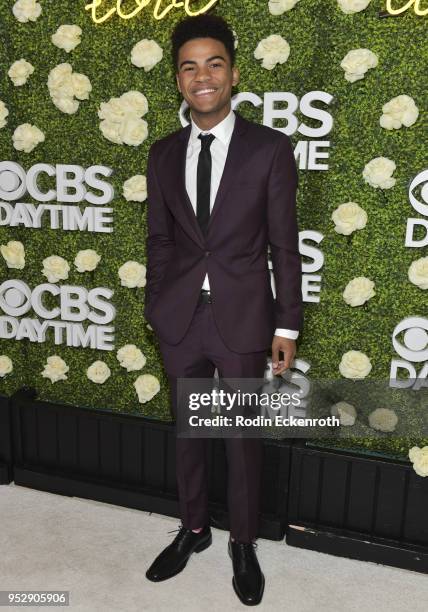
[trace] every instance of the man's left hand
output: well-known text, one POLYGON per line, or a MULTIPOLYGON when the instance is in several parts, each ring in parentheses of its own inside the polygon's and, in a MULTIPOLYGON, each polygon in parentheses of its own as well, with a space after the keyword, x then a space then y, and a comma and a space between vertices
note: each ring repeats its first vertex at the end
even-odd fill
POLYGON ((289 368, 293 360, 296 353, 296 344, 295 340, 279 336, 274 335, 272 343, 272 367, 274 375, 279 375, 289 368), (280 350, 283 354, 283 359, 280 360, 280 350))

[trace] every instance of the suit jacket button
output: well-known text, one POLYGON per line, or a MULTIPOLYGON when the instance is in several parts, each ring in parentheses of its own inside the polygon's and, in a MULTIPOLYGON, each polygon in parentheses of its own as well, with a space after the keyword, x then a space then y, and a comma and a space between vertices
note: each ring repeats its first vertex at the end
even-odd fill
POLYGON ((210 256, 211 252, 209 251, 205 251, 205 256, 208 257, 210 256))

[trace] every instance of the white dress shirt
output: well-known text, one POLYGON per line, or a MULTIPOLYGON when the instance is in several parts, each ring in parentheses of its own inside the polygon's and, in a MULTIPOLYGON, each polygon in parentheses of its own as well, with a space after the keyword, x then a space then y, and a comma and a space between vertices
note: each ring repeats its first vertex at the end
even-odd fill
MULTIPOLYGON (((186 161, 186 170, 185 175, 186 187, 191 203, 196 215, 197 191, 197 167, 199 154, 201 147, 201 142, 198 136, 202 131, 203 134, 212 133, 215 137, 211 144, 210 149, 212 161, 210 199, 210 213, 213 206, 223 171, 230 141, 234 127, 235 121, 235 114, 232 108, 227 116, 208 131, 204 131, 199 128, 193 120, 190 112, 191 124, 191 131, 188 143, 186 161)), ((295 339, 299 336, 298 330, 293 330, 281 328, 277 328, 274 335, 295 339)), ((201 288, 209 290, 209 283, 208 274, 206 274, 201 288)))

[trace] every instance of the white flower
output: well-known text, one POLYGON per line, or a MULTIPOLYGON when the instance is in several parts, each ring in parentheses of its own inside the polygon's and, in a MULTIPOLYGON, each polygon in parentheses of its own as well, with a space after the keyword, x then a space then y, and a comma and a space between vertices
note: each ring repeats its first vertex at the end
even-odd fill
POLYGON ((47 278, 50 283, 54 283, 60 280, 64 280, 68 278, 68 274, 70 267, 67 261, 63 258, 59 256, 53 255, 48 257, 43 260, 43 267, 42 272, 47 278))
POLYGON ((343 297, 346 303, 353 307, 361 305, 375 295, 374 286, 374 282, 368 278, 363 276, 359 276, 348 282, 343 293, 343 297))
POLYGON ((12 11, 15 17, 19 22, 24 23, 30 21, 35 22, 42 12, 42 8, 40 4, 35 0, 17 0, 13 6, 12 11))
POLYGON ((127 201, 133 201, 142 202, 146 200, 147 196, 147 183, 146 176, 142 175, 136 175, 124 181, 123 188, 123 195, 127 201))
POLYGON ((287 11, 292 10, 299 0, 269 0, 268 6, 269 12, 273 15, 280 15, 287 11))
POLYGON ((100 360, 96 360, 87 368, 86 372, 88 379, 97 384, 102 384, 110 377, 111 373, 110 369, 106 363, 100 360))
POLYGON ((232 31, 234 38, 234 47, 235 51, 237 49, 239 40, 237 34, 235 30, 232 30, 232 31))
POLYGON ((7 121, 7 119, 6 119, 9 114, 9 112, 4 102, 0 100, 0 128, 2 128, 6 125, 7 121))
POLYGON ((408 277, 410 281, 421 289, 428 289, 428 256, 426 256, 416 260, 412 262, 408 270, 408 277))
POLYGON ((140 349, 136 345, 132 344, 127 344, 120 348, 117 352, 117 358, 119 361, 121 366, 127 369, 127 371, 135 371, 139 370, 143 368, 146 362, 146 358, 140 349))
POLYGON ((396 426, 398 422, 398 418, 396 414, 393 410, 384 408, 378 408, 369 414, 368 419, 370 427, 379 431, 388 432, 394 431, 396 426))
POLYGON ((130 115, 128 115, 122 123, 119 132, 122 142, 127 145, 134 146, 140 145, 148 136, 148 126, 146 121, 140 118, 130 115))
POLYGON ((89 98, 89 94, 92 90, 92 86, 90 80, 86 75, 79 73, 74 73, 72 67, 68 62, 60 63, 50 71, 48 77, 48 87, 52 101, 59 110, 67 114, 73 114, 78 111, 79 105, 78 100, 85 100, 89 98))
POLYGON ((347 14, 351 14, 359 12, 365 10, 369 4, 371 0, 338 0, 338 4, 343 13, 347 14))
POLYGON ((112 98, 106 103, 102 102, 98 111, 98 116, 102 120, 99 127, 105 138, 117 144, 126 144, 137 146, 141 144, 148 136, 148 129, 147 122, 140 118, 148 112, 148 104, 147 99, 141 92, 135 91, 128 91, 119 98, 112 98))
POLYGON ((134 386, 137 392, 140 403, 144 403, 149 401, 159 392, 160 388, 160 384, 158 379, 154 375, 150 374, 143 374, 138 377, 134 383, 134 386))
POLYGON ((153 329, 151 325, 147 323, 146 326, 149 330, 153 331, 153 329))
POLYGON ((414 99, 407 95, 403 94, 393 98, 382 107, 383 114, 380 118, 380 126, 388 130, 399 129, 403 126, 409 127, 417 121, 419 114, 419 110, 415 103, 414 99))
POLYGON ((15 269, 23 269, 25 266, 25 252, 23 243, 19 241, 14 241, 10 240, 6 245, 0 245, 0 251, 6 262, 8 268, 15 269))
POLYGON ((80 250, 77 254, 74 261, 74 265, 76 266, 78 272, 82 273, 88 271, 92 271, 96 268, 98 264, 101 259, 101 257, 95 250, 91 249, 87 249, 83 250, 80 250))
POLYGON ((365 210, 360 207, 356 202, 347 202, 338 206, 332 213, 331 218, 335 224, 335 228, 334 229, 338 234, 349 235, 354 231, 358 229, 363 229, 367 223, 367 214, 365 210))
POLYGON ((47 363, 41 373, 42 376, 50 379, 52 383, 62 380, 66 380, 68 378, 65 373, 69 371, 69 367, 63 359, 58 355, 52 355, 47 358, 47 363))
POLYGON ((342 355, 341 361, 339 365, 339 370, 343 377, 354 379, 361 379, 366 377, 372 369, 371 363, 366 354, 356 350, 350 350, 342 355))
POLYGON ((129 288, 142 287, 146 286, 146 267, 142 264, 135 261, 128 261, 119 268, 118 273, 121 280, 121 285, 129 288))
POLYGON ((37 145, 45 140, 45 135, 39 128, 34 125, 27 123, 25 123, 18 126, 13 133, 13 145, 16 150, 23 151, 29 154, 37 145))
POLYGON ((281 35, 275 34, 271 34, 266 38, 261 40, 258 44, 254 52, 255 59, 262 59, 262 67, 271 70, 275 67, 277 63, 281 64, 287 61, 290 53, 290 47, 288 43, 281 35))
POLYGON ((342 426, 350 426, 354 425, 356 418, 357 414, 356 410, 354 406, 344 401, 339 401, 331 406, 330 411, 331 415, 338 417, 342 426))
POLYGON ((2 354, 4 355, 0 355, 0 377, 2 378, 6 376, 8 374, 13 371, 13 363, 11 359, 6 355, 2 354))
POLYGON ((413 464, 414 470, 419 476, 424 477, 428 476, 428 446, 421 447, 413 446, 409 451, 408 455, 410 460, 413 464))
POLYGON ((163 50, 155 40, 143 39, 134 45, 131 54, 131 63, 140 68, 143 67, 146 72, 150 71, 156 64, 162 60, 163 54, 163 50))
POLYGON ((363 176, 366 182, 375 188, 388 189, 393 187, 397 180, 391 176, 396 168, 395 162, 385 157, 377 157, 368 162, 364 168, 363 172, 363 176))
POLYGON ((68 53, 74 49, 79 45, 81 41, 80 37, 82 33, 82 29, 77 25, 71 25, 65 24, 60 26, 59 26, 55 33, 51 36, 51 40, 53 44, 59 48, 64 50, 68 53))
POLYGON ((345 72, 345 79, 351 83, 364 78, 365 73, 370 69, 374 68, 379 64, 378 56, 370 50, 365 48, 356 49, 350 50, 341 61, 340 65, 345 72))
POLYGON ((22 58, 14 62, 9 69, 8 74, 15 86, 20 86, 24 85, 27 81, 29 76, 34 72, 34 68, 31 63, 22 58))

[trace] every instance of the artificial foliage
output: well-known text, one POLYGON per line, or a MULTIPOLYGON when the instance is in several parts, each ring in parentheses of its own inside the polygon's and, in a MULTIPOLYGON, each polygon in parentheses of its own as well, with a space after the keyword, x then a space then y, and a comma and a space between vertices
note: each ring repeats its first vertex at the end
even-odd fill
MULTIPOLYGON (((27 170, 36 163, 89 165, 102 164, 115 170, 109 180, 114 185, 114 233, 107 234, 31 228, 0 226, 0 245, 16 239, 24 243, 27 262, 23 270, 10 270, 0 258, 0 279, 20 278, 31 287, 47 281, 41 274, 42 260, 52 254, 63 256, 72 265, 66 284, 112 288, 115 308, 115 351, 103 351, 55 345, 51 336, 45 344, 0 339, 0 352, 13 360, 14 371, 0 380, 0 393, 10 395, 24 384, 34 386, 42 399, 169 420, 169 389, 156 338, 143 318, 144 290, 122 287, 116 270, 128 259, 146 264, 145 236, 147 203, 127 202, 121 193, 124 181, 135 174, 145 174, 148 151, 152 142, 181 127, 178 112, 181 102, 170 58, 170 32, 185 13, 175 10, 158 22, 149 9, 130 21, 114 17, 104 24, 94 25, 81 0, 40 0, 44 12, 36 22, 19 23, 12 14, 12 0, 0 0, 0 22, 2 45, 0 52, 0 98, 9 108, 8 124, 0 130, 0 159, 17 161, 27 170), (101 103, 130 90, 139 90, 148 98, 148 138, 138 147, 114 144, 102 137, 97 112, 101 103), (66 115, 53 105, 47 86, 49 70, 63 62, 69 62, 75 71, 88 75, 93 87, 88 100, 82 101, 76 114, 66 115), (148 73, 130 63, 131 49, 142 38, 155 39, 164 51, 164 58, 148 73), (46 139, 29 154, 15 150, 11 141, 14 128, 25 121, 37 125, 46 135, 46 139), (49 39, 61 24, 78 24, 83 31, 81 44, 69 54, 53 45, 49 39), (127 372, 116 359, 116 350, 128 342, 139 346, 148 360, 141 372, 127 372), (140 404, 133 383, 140 373, 152 373, 158 377, 162 390, 149 402, 140 404), (40 376, 48 355, 59 354, 69 366, 68 379, 54 384, 40 376), (103 257, 94 273, 79 273, 72 264, 77 251, 93 248, 103 257), (23 57, 36 68, 25 85, 16 88, 7 75, 11 63, 23 57), (104 384, 95 384, 86 377, 87 367, 97 359, 107 362, 112 374, 104 384)), ((338 367, 342 354, 354 348, 367 354, 373 366, 368 378, 377 381, 388 380, 391 359, 395 357, 390 337, 395 326, 404 316, 428 315, 428 293, 409 282, 406 271, 413 260, 427 254, 427 250, 406 248, 404 242, 407 217, 417 216, 409 204, 407 190, 410 180, 427 165, 428 56, 427 39, 428 17, 417 17, 411 10, 397 17, 379 18, 379 12, 385 9, 385 0, 373 0, 366 10, 349 16, 340 11, 336 0, 303 0, 279 17, 270 14, 267 0, 220 0, 212 11, 225 17, 238 36, 237 63, 242 78, 233 93, 249 91, 263 98, 264 92, 289 91, 300 97, 316 89, 333 95, 331 105, 316 104, 333 115, 333 130, 321 139, 330 141, 328 171, 299 169, 298 216, 299 230, 316 230, 324 235, 320 247, 325 257, 319 303, 305 303, 305 325, 298 341, 297 356, 311 365, 308 377, 314 380, 340 379, 338 367), (389 131, 378 125, 384 103, 403 93, 413 97, 421 113, 413 127, 389 131), (348 237, 336 233, 330 216, 340 203, 355 200, 368 214, 367 226, 348 237), (259 41, 273 33, 281 34, 291 46, 289 60, 266 71, 252 55, 259 41), (366 47, 378 55, 380 64, 355 83, 346 82, 340 62, 349 50, 366 47), (379 155, 396 161, 396 186, 388 190, 372 189, 361 176, 366 163, 379 155), (361 307, 348 307, 341 295, 348 281, 357 276, 367 276, 375 282, 376 295, 361 307)), ((415 434, 410 438, 354 437, 335 443, 405 455, 412 444, 425 442, 415 434)), ((251 121, 263 122, 263 109, 244 102, 238 110, 251 121)), ((320 123, 297 113, 298 120, 316 128, 320 123)), ((55 187, 54 178, 40 181, 41 188, 55 187)), ((294 144, 306 138, 297 132, 290 136, 294 144)), ((25 201, 39 204, 27 195, 25 201)))

